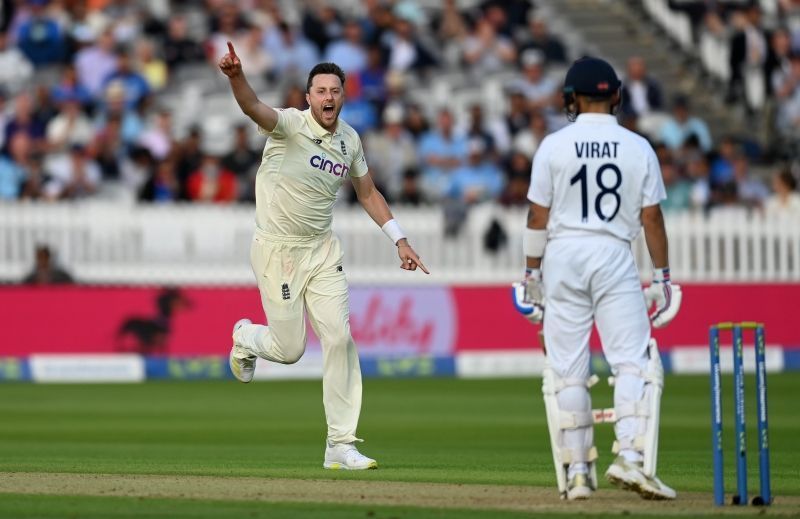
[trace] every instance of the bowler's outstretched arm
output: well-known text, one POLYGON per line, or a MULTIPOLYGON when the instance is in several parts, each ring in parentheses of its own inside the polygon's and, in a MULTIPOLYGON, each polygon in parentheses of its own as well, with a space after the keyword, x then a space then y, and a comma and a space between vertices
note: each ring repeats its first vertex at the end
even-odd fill
POLYGON ((222 57, 218 65, 220 69, 229 79, 232 91, 237 102, 243 112, 251 119, 261 127, 270 132, 275 128, 278 120, 278 112, 273 108, 261 102, 247 81, 243 72, 241 62, 234 49, 232 43, 228 42, 229 52, 222 57))

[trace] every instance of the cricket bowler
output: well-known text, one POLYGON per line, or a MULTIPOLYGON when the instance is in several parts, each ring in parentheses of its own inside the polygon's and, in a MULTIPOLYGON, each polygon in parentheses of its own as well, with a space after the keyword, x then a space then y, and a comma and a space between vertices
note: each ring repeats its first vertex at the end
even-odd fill
POLYGON ((372 180, 359 136, 339 115, 344 102, 345 73, 334 63, 319 63, 308 74, 306 97, 309 108, 303 111, 292 108, 276 109, 261 102, 245 78, 240 59, 229 41, 229 52, 219 61, 219 68, 228 78, 232 92, 242 111, 258 125, 260 133, 268 137, 256 179, 256 228, 251 247, 251 264, 256 277, 268 326, 254 324, 243 318, 234 325, 230 367, 235 377, 244 383, 252 381, 257 358, 283 364, 293 364, 302 357, 306 346, 305 312, 321 342, 323 358, 323 401, 327 424, 327 439, 323 467, 329 469, 361 470, 377 468, 377 462, 359 452, 354 444, 361 441, 356 435, 362 397, 362 385, 358 353, 350 331, 348 287, 343 269, 343 252, 339 239, 331 231, 333 209, 340 186, 349 179, 363 208, 395 245, 403 270, 428 272, 372 180))

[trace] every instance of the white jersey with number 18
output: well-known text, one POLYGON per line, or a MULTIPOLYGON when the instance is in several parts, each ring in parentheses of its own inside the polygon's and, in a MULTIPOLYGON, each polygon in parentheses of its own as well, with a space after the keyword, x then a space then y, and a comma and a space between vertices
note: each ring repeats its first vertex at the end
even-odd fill
POLYGON ((626 241, 634 240, 641 228, 641 208, 657 204, 667 198, 657 158, 650 144, 642 137, 620 126, 613 115, 589 113, 579 115, 574 123, 546 137, 542 142, 534 157, 528 199, 532 202, 550 209, 548 225, 548 238, 588 235, 610 235, 626 241))

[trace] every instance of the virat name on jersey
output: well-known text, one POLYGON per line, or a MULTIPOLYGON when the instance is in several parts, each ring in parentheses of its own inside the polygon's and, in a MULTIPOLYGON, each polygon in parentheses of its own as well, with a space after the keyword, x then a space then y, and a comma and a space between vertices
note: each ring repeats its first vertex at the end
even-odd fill
POLYGON ((575 142, 574 145, 577 158, 617 158, 617 151, 619 142, 575 142))

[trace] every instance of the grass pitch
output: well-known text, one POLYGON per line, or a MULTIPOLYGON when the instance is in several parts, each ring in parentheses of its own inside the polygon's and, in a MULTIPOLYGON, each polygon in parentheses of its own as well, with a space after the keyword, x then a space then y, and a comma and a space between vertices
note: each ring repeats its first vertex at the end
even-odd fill
MULTIPOLYGON (((152 382, 136 385, 45 385, 9 384, 0 386, 0 517, 29 518, 326 517, 519 517, 592 514, 613 516, 632 514, 694 515, 759 513, 754 507, 717 509, 711 505, 710 398, 707 377, 668 377, 662 407, 659 476, 679 492, 679 500, 667 504, 642 501, 603 482, 595 498, 585 504, 561 503, 557 497, 539 379, 483 380, 429 379, 367 379, 364 383, 364 401, 359 435, 366 440, 360 450, 379 461, 380 470, 360 472, 322 470, 325 431, 320 382, 152 382)), ((769 374, 770 433, 773 489, 776 501, 769 514, 800 515, 800 455, 795 443, 800 424, 795 395, 800 394, 800 377, 792 374, 769 374)), ((754 379, 746 380, 751 497, 758 493, 754 379)), ((726 408, 726 485, 729 492, 735 487, 732 418, 732 382, 727 377, 723 386, 726 408)), ((611 460, 612 426, 595 426, 600 475, 611 460)), ((592 390, 594 407, 611 407, 611 389, 601 383, 592 390)))

